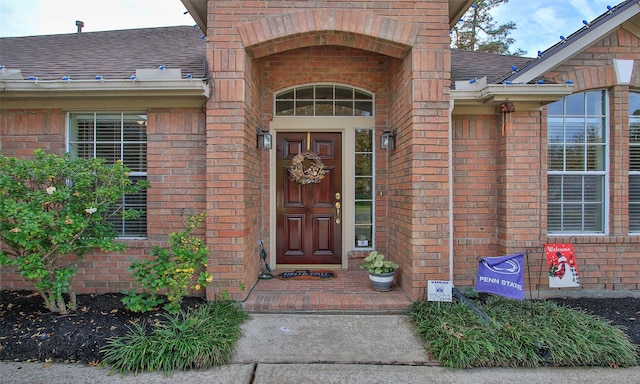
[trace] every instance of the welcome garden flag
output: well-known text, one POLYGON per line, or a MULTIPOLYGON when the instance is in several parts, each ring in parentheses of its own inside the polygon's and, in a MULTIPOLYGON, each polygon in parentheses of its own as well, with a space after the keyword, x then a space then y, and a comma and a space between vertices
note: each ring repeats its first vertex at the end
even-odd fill
POLYGON ((546 244, 545 249, 549 271, 549 287, 553 288, 574 287, 579 287, 580 285, 578 275, 578 270, 575 258, 572 244, 546 244))
POLYGON ((487 257, 483 258, 479 261, 476 286, 476 291, 491 293, 519 300, 524 300, 525 296, 523 271, 524 269, 524 254, 495 257, 487 257))

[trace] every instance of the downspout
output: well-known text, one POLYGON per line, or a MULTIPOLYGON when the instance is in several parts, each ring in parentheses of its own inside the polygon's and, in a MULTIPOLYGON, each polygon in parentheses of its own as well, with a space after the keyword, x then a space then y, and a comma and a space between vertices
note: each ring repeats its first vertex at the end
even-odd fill
POLYGON ((450 97, 450 102, 448 120, 449 127, 448 128, 448 171, 449 193, 449 279, 453 285, 453 275, 454 277, 453 268, 454 246, 454 223, 453 202, 454 204, 453 195, 453 131, 452 112, 454 108, 454 99, 450 97))

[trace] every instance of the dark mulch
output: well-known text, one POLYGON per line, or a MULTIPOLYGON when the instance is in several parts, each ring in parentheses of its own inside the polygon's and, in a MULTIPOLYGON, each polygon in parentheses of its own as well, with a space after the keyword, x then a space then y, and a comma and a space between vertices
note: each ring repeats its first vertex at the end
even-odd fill
MULTIPOLYGON (((108 338, 125 335, 133 323, 140 322, 152 324, 162 319, 161 311, 148 312, 143 314, 128 311, 121 301, 122 294, 105 294, 77 295, 78 309, 75 313, 67 315, 55 314, 44 308, 43 300, 40 296, 29 291, 0 291, 0 361, 37 361, 96 364, 102 359, 100 351, 106 344, 108 338)), ((203 298, 188 297, 183 300, 182 309, 193 308, 206 302, 203 298)))
MULTIPOLYGON (((120 300, 124 296, 120 294, 78 295, 78 312, 68 315, 60 315, 54 314, 45 309, 39 296, 28 291, 0 291, 0 361, 30 361, 98 363, 101 359, 100 351, 106 344, 108 338, 121 336, 127 333, 130 326, 136 322, 155 323, 162 318, 160 312, 151 312, 143 314, 134 313, 126 309, 120 300)), ((622 327, 633 343, 640 346, 640 299, 632 298, 606 299, 565 298, 553 300, 559 304, 574 308, 580 308, 622 327)), ((206 302, 203 298, 189 297, 183 301, 183 309, 196 307, 206 302)))

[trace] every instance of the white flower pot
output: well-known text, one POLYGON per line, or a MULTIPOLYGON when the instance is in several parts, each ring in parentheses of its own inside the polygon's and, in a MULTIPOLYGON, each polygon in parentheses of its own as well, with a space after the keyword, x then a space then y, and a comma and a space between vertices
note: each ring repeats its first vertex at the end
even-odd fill
POLYGON ((372 284, 372 288, 377 291, 391 291, 394 280, 395 275, 395 271, 387 273, 379 274, 375 274, 369 273, 369 278, 372 284))

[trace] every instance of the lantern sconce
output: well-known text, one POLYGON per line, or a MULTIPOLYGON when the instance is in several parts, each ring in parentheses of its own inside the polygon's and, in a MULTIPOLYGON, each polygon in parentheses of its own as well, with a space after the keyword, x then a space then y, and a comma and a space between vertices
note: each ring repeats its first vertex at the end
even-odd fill
POLYGON ((397 133, 397 128, 392 128, 394 129, 389 129, 385 130, 381 136, 380 147, 382 149, 387 150, 391 150, 395 149, 395 141, 397 133))
POLYGON ((259 128, 256 128, 257 142, 257 147, 261 149, 265 149, 268 150, 272 148, 272 135, 267 131, 269 130, 263 130, 259 128))

